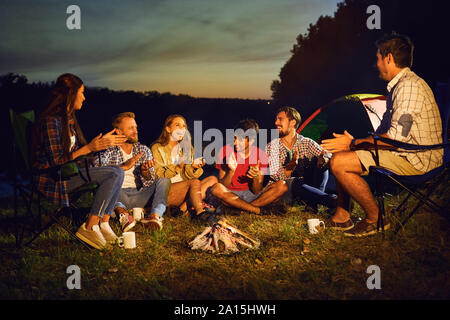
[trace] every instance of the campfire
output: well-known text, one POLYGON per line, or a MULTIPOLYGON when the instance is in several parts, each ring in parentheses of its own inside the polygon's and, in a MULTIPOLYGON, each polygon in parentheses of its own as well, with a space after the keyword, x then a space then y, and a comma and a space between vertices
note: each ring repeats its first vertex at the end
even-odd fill
POLYGON ((200 250, 210 252, 212 253, 227 254, 238 252, 243 249, 258 249, 260 245, 260 241, 256 239, 253 239, 245 233, 232 226, 224 219, 223 219, 206 228, 188 244, 192 250, 200 250))

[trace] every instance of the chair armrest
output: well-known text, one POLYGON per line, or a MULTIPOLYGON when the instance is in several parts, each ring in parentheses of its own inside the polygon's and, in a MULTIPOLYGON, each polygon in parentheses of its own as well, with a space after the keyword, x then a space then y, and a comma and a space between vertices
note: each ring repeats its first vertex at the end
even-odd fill
MULTIPOLYGON (((388 138, 380 136, 373 132, 369 132, 369 136, 370 135, 374 138, 375 142, 378 141, 378 140, 391 145, 395 147, 400 148, 407 150, 429 150, 443 148, 450 146, 450 143, 448 142, 440 144, 430 145, 419 145, 406 143, 388 138)), ((376 147, 376 142, 375 145, 376 147)))
POLYGON ((34 175, 38 175, 44 173, 52 175, 61 175, 62 178, 68 178, 77 174, 79 173, 78 168, 76 165, 77 162, 84 159, 86 162, 88 157, 85 155, 83 155, 76 158, 66 162, 62 164, 56 165, 48 168, 44 168, 40 169, 38 168, 34 168, 30 171, 34 175))

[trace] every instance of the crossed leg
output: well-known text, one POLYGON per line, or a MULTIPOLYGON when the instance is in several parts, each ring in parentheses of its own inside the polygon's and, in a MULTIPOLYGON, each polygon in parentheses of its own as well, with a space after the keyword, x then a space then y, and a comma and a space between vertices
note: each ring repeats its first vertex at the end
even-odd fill
POLYGON ((241 199, 235 194, 226 188, 223 184, 219 183, 215 184, 212 188, 212 194, 221 200, 224 205, 237 208, 245 211, 257 214, 261 213, 260 207, 273 203, 279 200, 287 190, 288 188, 284 181, 279 181, 268 186, 258 198, 249 203, 241 199))
POLYGON ((201 185, 201 193, 202 199, 205 199, 206 196, 206 192, 209 187, 211 187, 217 183, 218 183, 218 181, 217 177, 213 176, 210 176, 200 181, 201 185))
POLYGON ((288 187, 285 181, 284 180, 280 180, 266 187, 264 191, 258 198, 251 202, 252 205, 256 207, 260 207, 265 206, 269 204, 274 203, 281 199, 281 198, 288 189, 288 187))

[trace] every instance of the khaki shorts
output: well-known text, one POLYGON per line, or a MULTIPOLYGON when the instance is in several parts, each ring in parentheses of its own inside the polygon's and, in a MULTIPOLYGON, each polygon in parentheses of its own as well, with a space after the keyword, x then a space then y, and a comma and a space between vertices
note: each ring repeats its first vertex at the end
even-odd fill
MULTIPOLYGON (((401 175, 421 175, 425 173, 418 170, 404 157, 396 155, 392 152, 388 150, 378 150, 379 158, 379 162, 380 166, 388 169, 396 174, 401 175)), ((375 159, 375 151, 359 150, 355 150, 356 153, 359 159, 363 166, 363 171, 362 175, 364 176, 369 174, 369 166, 376 166, 375 159)))

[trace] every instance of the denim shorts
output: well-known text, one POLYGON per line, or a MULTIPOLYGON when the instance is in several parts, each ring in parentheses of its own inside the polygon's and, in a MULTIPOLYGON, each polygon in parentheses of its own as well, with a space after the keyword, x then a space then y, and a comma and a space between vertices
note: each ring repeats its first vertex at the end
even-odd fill
POLYGON ((236 195, 241 199, 247 202, 248 203, 250 203, 255 200, 259 196, 261 192, 256 195, 252 192, 249 190, 235 191, 229 190, 236 195))
MULTIPOLYGON (((204 202, 205 202, 211 205, 216 208, 216 214, 222 214, 225 207, 219 199, 213 195, 212 194, 210 190, 212 188, 208 188, 204 202)), ((262 191, 256 195, 252 192, 250 190, 234 191, 228 190, 231 192, 236 195, 241 199, 249 203, 255 200, 262 192, 262 191)))

